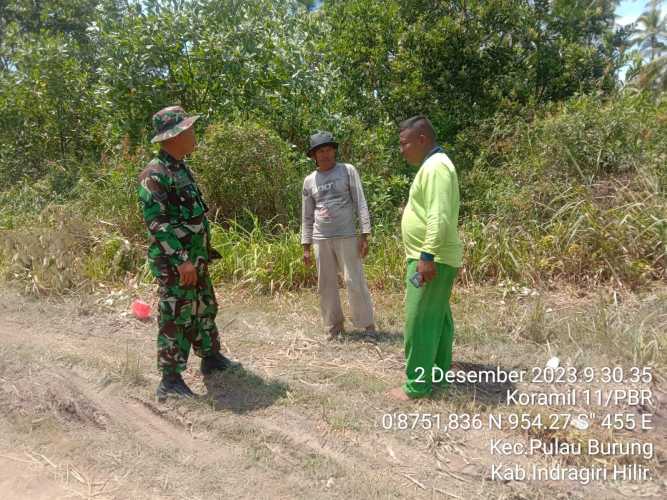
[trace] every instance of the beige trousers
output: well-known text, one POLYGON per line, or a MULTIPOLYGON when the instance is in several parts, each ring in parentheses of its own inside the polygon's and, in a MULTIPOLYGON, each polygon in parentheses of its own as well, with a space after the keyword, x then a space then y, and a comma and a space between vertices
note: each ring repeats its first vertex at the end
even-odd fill
POLYGON ((320 299, 320 309, 325 329, 329 333, 334 333, 343 329, 344 319, 338 289, 338 273, 342 271, 348 294, 348 298, 354 327, 362 329, 374 324, 373 307, 363 270, 363 263, 358 251, 357 237, 349 237, 314 241, 314 247, 317 265, 318 279, 318 288, 320 299))

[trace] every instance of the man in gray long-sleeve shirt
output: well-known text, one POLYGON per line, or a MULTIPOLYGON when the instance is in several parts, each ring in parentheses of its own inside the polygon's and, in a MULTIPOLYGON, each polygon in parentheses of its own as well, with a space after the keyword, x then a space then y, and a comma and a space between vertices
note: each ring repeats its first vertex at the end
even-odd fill
POLYGON ((332 339, 344 331, 344 319, 338 291, 337 273, 342 270, 348 293, 353 323, 358 328, 371 332, 375 330, 372 303, 363 271, 362 259, 368 254, 368 239, 371 229, 368 209, 358 173, 352 165, 336 162, 337 144, 329 132, 320 132, 311 136, 308 154, 316 163, 317 169, 304 178, 302 206, 302 231, 301 242, 304 248, 304 260, 307 266, 312 263, 311 245, 314 246, 317 265, 320 308, 325 328, 332 339), (359 221, 361 235, 357 238, 357 217, 359 221))

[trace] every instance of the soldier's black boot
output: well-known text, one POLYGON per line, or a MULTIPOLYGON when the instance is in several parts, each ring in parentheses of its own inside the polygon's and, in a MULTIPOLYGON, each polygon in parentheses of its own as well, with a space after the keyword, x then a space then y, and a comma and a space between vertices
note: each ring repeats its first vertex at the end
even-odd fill
POLYGON ((180 374, 164 374, 162 379, 156 391, 156 396, 159 402, 166 400, 169 396, 189 398, 194 397, 194 394, 186 384, 180 374))
POLYGON ((220 352, 216 352, 202 358, 201 363, 201 373, 204 375, 208 375, 216 371, 223 371, 229 369, 237 368, 241 366, 240 363, 232 361, 227 358, 220 352))

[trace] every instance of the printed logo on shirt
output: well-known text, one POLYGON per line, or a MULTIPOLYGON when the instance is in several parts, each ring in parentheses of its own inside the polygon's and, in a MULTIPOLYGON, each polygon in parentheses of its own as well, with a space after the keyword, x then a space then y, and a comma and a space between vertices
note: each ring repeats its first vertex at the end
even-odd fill
POLYGON ((316 186, 315 191, 318 192, 325 192, 329 191, 333 189, 335 183, 334 182, 330 182, 328 183, 316 186))

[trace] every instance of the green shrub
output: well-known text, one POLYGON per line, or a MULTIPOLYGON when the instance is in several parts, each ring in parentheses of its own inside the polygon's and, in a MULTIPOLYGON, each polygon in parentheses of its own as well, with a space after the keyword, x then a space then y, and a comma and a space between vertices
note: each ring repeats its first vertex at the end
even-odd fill
POLYGON ((210 215, 212 220, 222 222, 227 219, 235 220, 249 227, 253 227, 253 220, 247 216, 250 212, 263 221, 273 220, 284 224, 296 219, 300 209, 302 175, 293 167, 291 149, 274 131, 255 123, 222 123, 209 126, 201 144, 192 156, 191 164, 211 210, 210 215))
POLYGON ((645 96, 626 94, 608 102, 589 96, 575 99, 531 122, 518 124, 512 128, 499 119, 498 129, 471 171, 462 174, 462 198, 466 208, 462 233, 467 240, 466 273, 474 282, 490 278, 537 282, 557 278, 583 283, 612 282, 634 285, 666 276, 667 260, 665 249, 667 224, 664 180, 667 149, 667 107, 664 102, 659 106, 645 96))
POLYGON ((21 182, 0 193, 0 228, 11 229, 21 225, 33 219, 49 204, 57 200, 45 181, 43 180, 33 183, 21 182))
POLYGON ((371 220, 374 232, 393 232, 400 220, 402 213, 400 206, 404 205, 408 198, 409 190, 411 181, 408 177, 401 175, 392 175, 387 177, 371 174, 361 174, 364 191, 371 216, 371 220))
POLYGON ((116 233, 133 241, 141 241, 145 239, 146 229, 140 211, 137 177, 153 156, 154 152, 142 148, 132 153, 125 147, 121 147, 114 155, 103 158, 102 163, 94 168, 89 168, 85 175, 80 178, 74 190, 76 200, 72 205, 72 209, 97 227, 106 228, 108 232, 116 233))

